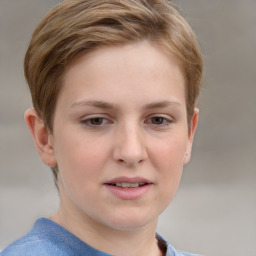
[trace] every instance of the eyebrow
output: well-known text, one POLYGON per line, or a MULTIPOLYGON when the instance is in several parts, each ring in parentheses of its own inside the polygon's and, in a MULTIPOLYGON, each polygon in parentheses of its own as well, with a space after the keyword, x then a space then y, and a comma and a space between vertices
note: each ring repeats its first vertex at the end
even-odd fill
POLYGON ((116 107, 115 105, 107 102, 102 101, 98 101, 91 100, 87 101, 79 101, 72 104, 71 107, 72 108, 83 106, 89 106, 105 109, 115 109, 116 107))
POLYGON ((163 101, 150 103, 144 106, 143 108, 146 109, 162 108, 165 108, 173 105, 174 106, 180 106, 181 104, 177 101, 173 100, 169 101, 170 100, 167 100, 163 101))
MULTIPOLYGON (((83 101, 84 100, 73 103, 70 108, 74 108, 84 106, 90 106, 103 109, 116 109, 117 107, 116 105, 108 102, 102 101, 93 101, 95 100, 83 101)), ((150 103, 143 106, 143 109, 148 110, 146 109, 164 108, 171 106, 178 106, 182 105, 177 101, 173 100, 164 100, 166 101, 162 101, 154 102, 150 103)))

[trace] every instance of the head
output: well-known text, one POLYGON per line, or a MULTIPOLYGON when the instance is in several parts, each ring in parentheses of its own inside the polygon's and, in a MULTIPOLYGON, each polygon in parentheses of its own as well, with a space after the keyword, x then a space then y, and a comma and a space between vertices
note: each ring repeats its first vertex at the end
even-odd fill
MULTIPOLYGON (((100 0, 96 1, 90 0, 66 0, 51 11, 42 21, 35 30, 26 54, 24 65, 26 78, 31 92, 34 109, 47 130, 52 134, 54 130, 54 122, 56 105, 63 86, 65 73, 81 56, 85 56, 98 49, 106 47, 121 46, 144 41, 150 42, 164 49, 177 60, 185 82, 186 113, 187 117, 188 128, 190 127, 194 113, 199 92, 202 74, 202 58, 194 34, 184 18, 177 12, 167 0, 100 0)), ((56 182, 58 175, 58 170, 57 166, 52 166, 56 182)))

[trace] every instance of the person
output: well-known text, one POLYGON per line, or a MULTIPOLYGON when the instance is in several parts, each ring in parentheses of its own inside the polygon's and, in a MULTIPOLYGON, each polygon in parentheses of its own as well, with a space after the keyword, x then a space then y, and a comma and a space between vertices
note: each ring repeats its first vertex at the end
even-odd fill
POLYGON ((52 217, 38 219, 29 233, 10 245, 1 252, 2 256, 31 256, 114 255, 123 256, 152 255, 183 256, 196 255, 177 250, 156 232, 158 217, 171 201, 179 185, 183 167, 190 159, 193 139, 198 119, 198 111, 196 104, 201 85, 203 66, 202 58, 195 35, 189 25, 168 0, 66 0, 54 8, 36 28, 26 54, 24 64, 25 74, 31 93, 34 108, 25 111, 25 119, 33 138, 38 152, 43 162, 52 168, 56 185, 59 189, 60 201, 59 209, 52 217))

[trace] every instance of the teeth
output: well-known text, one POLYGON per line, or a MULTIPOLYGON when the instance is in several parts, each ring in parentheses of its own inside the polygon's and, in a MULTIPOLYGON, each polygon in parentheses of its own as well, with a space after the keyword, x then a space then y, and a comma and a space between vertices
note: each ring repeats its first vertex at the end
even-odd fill
POLYGON ((140 186, 145 185, 145 183, 116 183, 115 185, 119 187, 126 188, 136 188, 140 186))

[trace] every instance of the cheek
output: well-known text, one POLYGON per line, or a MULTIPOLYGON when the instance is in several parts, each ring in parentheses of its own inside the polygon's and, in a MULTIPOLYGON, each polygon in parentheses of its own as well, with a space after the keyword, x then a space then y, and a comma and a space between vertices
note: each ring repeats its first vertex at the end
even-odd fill
POLYGON ((102 170, 104 165, 107 160, 108 151, 105 146, 101 143, 97 143, 97 141, 91 142, 93 141, 83 139, 79 136, 72 136, 74 137, 59 138, 58 141, 62 143, 56 145, 56 157, 60 172, 64 182, 71 184, 76 184, 77 189, 84 187, 85 183, 89 183, 90 180, 95 180, 99 178, 99 174, 100 170, 102 170))
POLYGON ((153 160, 154 160, 154 164, 157 165, 159 170, 164 170, 170 173, 176 172, 181 170, 183 166, 183 162, 186 150, 187 142, 187 138, 184 136, 173 136, 171 137, 154 143, 155 146, 152 149, 152 155, 154 155, 153 160))
POLYGON ((168 205, 170 201, 171 201, 177 190, 179 185, 182 173, 184 156, 186 151, 186 147, 187 141, 186 136, 176 136, 163 141, 159 142, 155 148, 154 146, 154 166, 157 171, 158 179, 159 184, 161 184, 160 188, 162 201, 165 205, 168 205))

